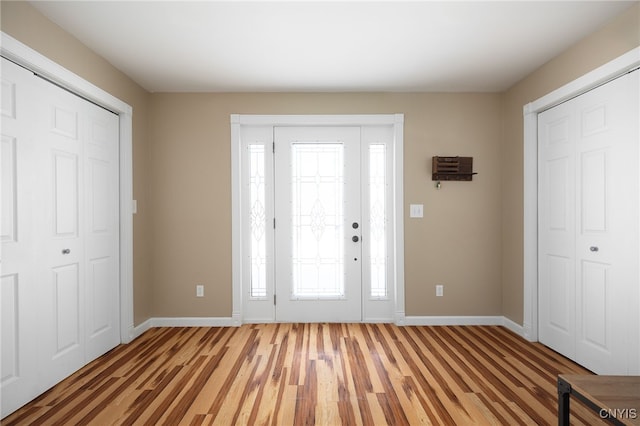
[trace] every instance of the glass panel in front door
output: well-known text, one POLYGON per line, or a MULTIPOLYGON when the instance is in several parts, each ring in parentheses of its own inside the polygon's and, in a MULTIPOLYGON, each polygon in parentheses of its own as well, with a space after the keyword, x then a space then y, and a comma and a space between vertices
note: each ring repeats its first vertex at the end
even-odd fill
POLYGON ((291 147, 292 239, 292 298, 343 298, 345 294, 344 271, 344 148, 342 143, 292 143, 291 147))

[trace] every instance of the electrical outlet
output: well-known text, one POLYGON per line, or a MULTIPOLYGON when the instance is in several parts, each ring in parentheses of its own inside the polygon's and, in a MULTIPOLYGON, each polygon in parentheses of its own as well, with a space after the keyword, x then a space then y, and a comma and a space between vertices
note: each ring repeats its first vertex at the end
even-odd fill
POLYGON ((204 286, 202 285, 196 285, 196 297, 204 297, 204 286))
POLYGON ((436 285, 436 296, 438 297, 442 297, 443 295, 443 285, 436 285))

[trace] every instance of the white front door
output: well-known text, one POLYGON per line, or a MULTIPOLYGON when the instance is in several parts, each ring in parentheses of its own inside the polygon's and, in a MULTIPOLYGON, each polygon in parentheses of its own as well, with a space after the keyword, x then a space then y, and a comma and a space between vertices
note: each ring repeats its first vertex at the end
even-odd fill
POLYGON ((236 217, 242 225, 241 232, 234 233, 234 247, 242 247, 242 256, 234 256, 234 265, 240 265, 241 278, 233 283, 241 282, 241 306, 234 301, 234 312, 241 308, 242 320, 249 322, 290 321, 314 322, 325 321, 367 321, 392 322, 403 304, 402 271, 396 266, 402 263, 401 237, 396 231, 402 228, 401 202, 402 172, 401 163, 402 141, 401 122, 388 122, 389 116, 258 116, 247 125, 240 126, 233 131, 238 154, 237 170, 240 195, 236 217))
POLYGON ((360 127, 276 127, 274 132, 275 148, 275 164, 276 270, 276 320, 281 321, 298 321, 307 322, 330 321, 341 322, 360 321, 362 317, 362 281, 361 277, 362 249, 360 158, 360 127))
POLYGON ((627 342, 635 340, 626 327, 637 305, 632 286, 638 286, 638 201, 639 191, 638 158, 638 75, 636 71, 544 112, 539 115, 539 337, 541 342, 599 374, 627 374, 631 362, 627 342))

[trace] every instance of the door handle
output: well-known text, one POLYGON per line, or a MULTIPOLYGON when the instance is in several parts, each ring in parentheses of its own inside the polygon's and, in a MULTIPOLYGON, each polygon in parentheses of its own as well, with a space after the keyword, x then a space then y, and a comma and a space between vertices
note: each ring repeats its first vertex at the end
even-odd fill
POLYGON ((590 249, 591 252, 598 252, 599 250, 600 249, 596 246, 591 246, 590 249))
POLYGON ((63 255, 69 254, 70 253, 70 249, 66 248, 68 249, 63 249, 62 252, 63 255))
POLYGON ((353 242, 357 242, 359 241, 359 237, 357 236, 353 236, 352 239, 353 242))

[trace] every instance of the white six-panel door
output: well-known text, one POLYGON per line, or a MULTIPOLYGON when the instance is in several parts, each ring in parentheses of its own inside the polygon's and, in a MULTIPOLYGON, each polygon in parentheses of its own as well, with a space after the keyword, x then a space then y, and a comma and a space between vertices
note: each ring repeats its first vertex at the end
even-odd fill
POLYGON ((119 343, 118 182, 118 120, 117 116, 43 80, 3 59, 2 67, 3 89, 3 220, 6 214, 11 220, 3 221, 3 234, 15 234, 16 238, 3 238, 2 301, 9 309, 2 312, 3 373, 2 390, 2 415, 7 414, 119 343), (5 102, 9 111, 15 105, 15 116, 4 113, 5 102), (12 372, 5 380, 5 372, 12 372), (11 362, 5 363, 5 354, 11 362))
POLYGON ((626 374, 631 363, 625 344, 634 337, 626 335, 629 329, 625 326, 632 317, 634 286, 638 286, 638 141, 638 71, 619 78, 540 114, 538 118, 539 158, 539 339, 543 343, 599 374, 626 374))
POLYGON ((33 128, 28 121, 22 119, 28 112, 28 103, 33 94, 32 88, 29 84, 32 74, 2 58, 2 107, 1 111, 2 117, 2 198, 2 255, 0 291, 1 303, 1 368, 0 373, 1 417, 5 416, 38 394, 41 390, 36 372, 33 368, 38 362, 38 335, 41 325, 36 315, 36 296, 38 292, 38 273, 34 256, 38 242, 36 224, 39 211, 33 208, 35 195, 31 190, 38 184, 38 168, 32 158, 37 154, 33 128))

